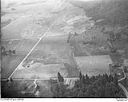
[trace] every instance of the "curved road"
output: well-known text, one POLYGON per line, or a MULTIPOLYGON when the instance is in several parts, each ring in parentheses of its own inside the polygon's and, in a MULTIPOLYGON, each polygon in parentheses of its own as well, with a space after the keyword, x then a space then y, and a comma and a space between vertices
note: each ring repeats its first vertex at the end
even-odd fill
POLYGON ((121 87, 125 94, 128 99, 128 92, 124 86, 120 83, 118 85, 121 87))
MULTIPOLYGON (((117 84, 120 86, 120 87, 124 92, 127 98, 128 98, 128 92, 126 88, 120 83, 117 84)), ((117 81, 119 82, 125 79, 126 77, 126 75, 123 69, 122 68, 124 75, 124 77, 117 81)))

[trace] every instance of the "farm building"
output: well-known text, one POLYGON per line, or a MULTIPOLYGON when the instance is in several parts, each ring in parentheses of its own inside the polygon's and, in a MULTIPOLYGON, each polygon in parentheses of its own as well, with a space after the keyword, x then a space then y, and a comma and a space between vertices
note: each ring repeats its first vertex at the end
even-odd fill
POLYGON ((124 66, 128 66, 128 59, 124 59, 124 63, 123 61, 124 66))
POLYGON ((74 57, 75 60, 79 69, 82 73, 82 74, 86 75, 84 74, 88 74, 90 76, 95 76, 101 74, 101 75, 106 73, 109 74, 110 74, 109 65, 110 63, 111 65, 112 61, 109 55, 102 55, 98 56, 84 56, 74 57))
POLYGON ((119 81, 120 79, 124 78, 123 66, 119 64, 110 64, 110 72, 112 73, 109 73, 113 76, 116 74, 118 78, 119 81))

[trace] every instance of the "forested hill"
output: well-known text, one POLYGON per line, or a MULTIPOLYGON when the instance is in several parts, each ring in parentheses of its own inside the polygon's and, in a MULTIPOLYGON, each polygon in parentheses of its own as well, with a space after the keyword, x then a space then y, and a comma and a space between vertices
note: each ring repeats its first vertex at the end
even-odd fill
POLYGON ((116 25, 116 24, 124 26, 124 25, 128 24, 128 0, 98 0, 98 1, 96 0, 94 1, 85 2, 79 1, 71 1, 72 4, 79 7, 84 9, 86 13, 87 16, 92 17, 93 20, 105 19, 104 20, 102 23, 103 24, 112 25, 116 25))

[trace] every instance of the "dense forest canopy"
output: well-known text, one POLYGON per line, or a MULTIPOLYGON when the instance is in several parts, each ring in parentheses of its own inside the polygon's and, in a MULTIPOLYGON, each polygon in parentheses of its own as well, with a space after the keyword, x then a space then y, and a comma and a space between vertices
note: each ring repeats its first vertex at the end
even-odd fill
POLYGON ((59 79, 60 80, 62 76, 58 75, 58 80, 59 82, 54 82, 54 83, 52 82, 51 90, 53 93, 53 97, 89 97, 87 98, 92 97, 100 97, 104 98, 102 97, 112 98, 123 97, 121 98, 125 97, 125 96, 122 90, 119 86, 118 83, 118 79, 116 73, 115 76, 107 75, 107 74, 95 76, 90 77, 86 74, 87 75, 82 75, 80 71, 79 78, 80 79, 76 81, 74 86, 73 88, 69 88, 69 86, 64 84, 61 80, 60 82, 59 79))

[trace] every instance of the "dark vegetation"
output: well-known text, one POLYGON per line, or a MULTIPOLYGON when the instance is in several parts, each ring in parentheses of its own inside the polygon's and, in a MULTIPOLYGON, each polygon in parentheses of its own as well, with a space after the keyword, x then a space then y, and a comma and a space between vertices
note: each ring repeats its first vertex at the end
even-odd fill
POLYGON ((120 82, 128 91, 128 80, 127 76, 124 80, 120 81, 120 82))
POLYGON ((16 54, 16 50, 12 50, 6 51, 5 47, 3 46, 1 46, 1 52, 3 56, 5 56, 9 55, 16 54))
POLYGON ((4 98, 23 98, 28 97, 26 98, 31 97, 35 97, 33 93, 28 93, 22 94, 21 92, 22 90, 26 90, 28 88, 24 85, 21 86, 23 87, 19 86, 19 83, 21 82, 17 82, 12 80, 13 81, 8 82, 10 81, 2 81, 1 84, 1 97, 4 98))
POLYGON ((11 80, 6 80, 2 81, 1 88, 1 97, 4 98, 28 98, 43 97, 51 97, 52 95, 52 93, 51 92, 48 83, 49 85, 49 81, 45 80, 46 81, 42 80, 44 81, 39 81, 38 80, 37 85, 35 88, 35 83, 34 85, 33 80, 15 80, 11 78, 9 79, 11 80), (39 96, 35 93, 38 92, 41 94, 39 96))
POLYGON ((87 75, 85 75, 85 76, 80 73, 79 76, 79 80, 76 81, 74 87, 72 88, 68 88, 68 85, 66 85, 61 81, 59 80, 63 78, 62 77, 60 74, 58 77, 58 83, 57 81, 53 83, 52 81, 52 85, 51 90, 53 93, 53 97, 89 97, 87 98, 92 97, 97 97, 97 98, 99 97, 106 98, 104 97, 109 98, 114 98, 125 97, 125 96, 122 90, 118 85, 118 80, 117 75, 113 76, 105 74, 103 75, 94 76, 90 77, 87 75))

